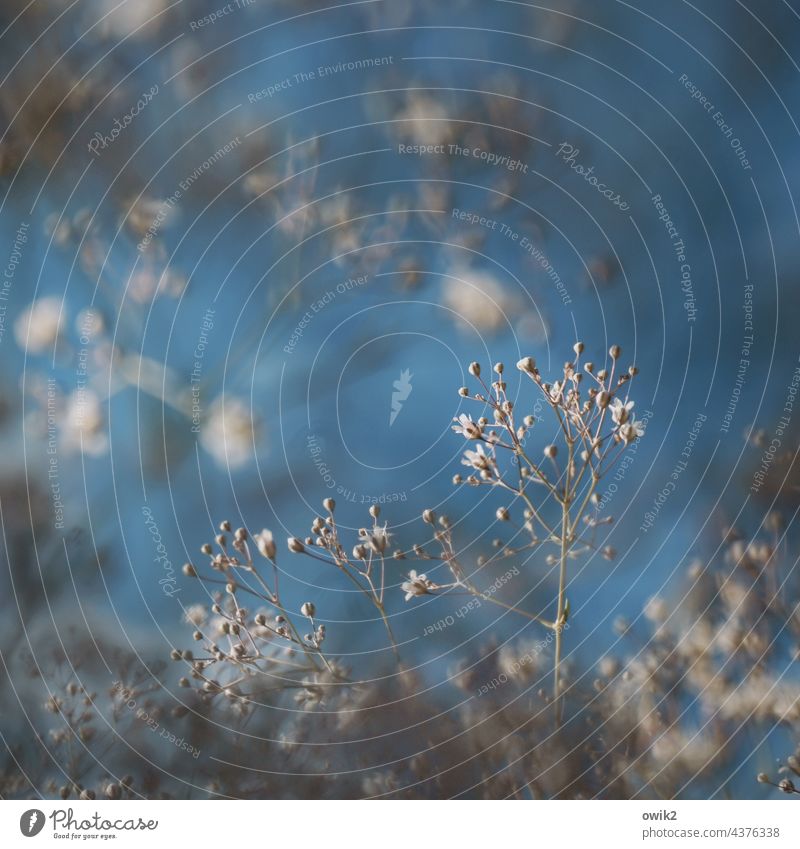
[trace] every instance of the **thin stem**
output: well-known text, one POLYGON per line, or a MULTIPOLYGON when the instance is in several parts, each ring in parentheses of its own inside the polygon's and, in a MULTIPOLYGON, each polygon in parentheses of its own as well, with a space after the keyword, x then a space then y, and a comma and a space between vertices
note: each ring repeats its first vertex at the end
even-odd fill
POLYGON ((399 659, 399 649, 392 629, 385 611, 384 605, 376 599, 375 601, 375 605, 381 616, 391 644, 393 652, 396 658, 399 659))
POLYGON ((556 726, 560 728, 562 719, 561 690, 561 681, 560 681, 564 618, 565 614, 565 595, 567 572, 567 558, 570 533, 570 470, 572 463, 574 448, 571 440, 568 444, 568 461, 565 476, 564 496, 562 507, 561 539, 557 612, 554 629, 555 637, 554 682, 554 705, 556 726))
POLYGON ((549 621, 516 607, 489 596, 485 595, 481 592, 476 590, 470 589, 468 593, 479 598, 502 607, 506 609, 538 623, 551 630, 555 630, 555 623, 549 621))

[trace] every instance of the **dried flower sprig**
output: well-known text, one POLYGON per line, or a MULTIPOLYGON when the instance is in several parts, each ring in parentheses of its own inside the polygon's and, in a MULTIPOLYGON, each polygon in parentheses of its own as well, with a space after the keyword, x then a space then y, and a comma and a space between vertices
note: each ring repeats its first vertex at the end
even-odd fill
MULTIPOLYGON (((616 345, 610 347, 608 365, 598 370, 592 362, 580 363, 585 346, 579 342, 574 345, 574 358, 564 364, 561 377, 552 383, 544 381, 532 357, 524 357, 516 366, 536 387, 555 416, 561 446, 553 442, 544 446, 542 461, 532 459, 526 439, 536 420, 531 413, 519 418, 513 401, 508 395, 503 363, 494 365, 494 379, 489 386, 483 379, 480 363, 470 363, 469 372, 480 384, 482 391, 472 395, 467 387, 460 388, 459 395, 488 407, 492 417, 482 416, 475 420, 468 414, 458 416, 452 429, 475 446, 465 450, 461 463, 471 470, 465 480, 460 474, 454 477, 454 483, 498 488, 513 500, 523 501, 524 529, 531 539, 525 549, 537 549, 548 542, 556 545, 559 553, 546 556, 546 565, 558 567, 558 588, 555 617, 551 621, 503 604, 554 631, 555 645, 553 700, 558 724, 561 720, 561 668, 563 632, 570 613, 567 591, 569 559, 594 551, 611 560, 615 553, 609 545, 599 550, 594 540, 598 528, 613 521, 590 509, 599 502, 596 494, 599 481, 612 469, 628 446, 644 435, 644 425, 635 418, 628 386, 639 370, 633 365, 623 371, 618 367, 622 349, 616 345), (512 461, 504 464, 504 455, 512 461), (550 516, 554 504, 556 516, 550 516), (584 390, 584 380, 591 385, 584 390)), ((457 587, 482 598, 487 597, 472 585, 458 561, 447 521, 435 537, 442 545, 441 559, 447 564, 455 580, 441 589, 457 587)), ((413 576, 404 587, 407 598, 433 591, 423 576, 413 576)), ((498 521, 509 521, 512 513, 506 505, 495 512, 498 521)))
MULTIPOLYGON (((766 773, 759 773, 757 777, 758 782, 770 785, 789 795, 800 795, 800 791, 792 778, 788 777, 784 777, 776 781, 772 780, 766 773)), ((786 766, 780 768, 779 772, 786 774, 791 773, 797 778, 800 777, 800 748, 796 754, 788 756, 786 766)))
MULTIPOLYGON (((554 628, 554 623, 518 607, 507 604, 488 592, 482 590, 476 585, 459 560, 450 519, 445 515, 437 517, 433 509, 425 509, 422 515, 423 522, 433 527, 433 542, 439 546, 439 550, 435 551, 421 544, 414 544, 413 549, 413 556, 404 554, 402 559, 416 559, 422 561, 440 561, 446 565, 454 580, 446 583, 435 583, 425 574, 419 574, 414 570, 408 571, 407 580, 400 585, 407 601, 419 596, 436 594, 443 591, 449 594, 464 593, 515 612, 550 629, 554 628)), ((479 558, 478 568, 482 568, 489 562, 484 558, 479 558)))
POLYGON ((389 542, 391 537, 386 524, 379 525, 380 509, 379 505, 373 505, 368 509, 373 526, 359 529, 357 541, 349 555, 343 543, 335 517, 335 500, 327 497, 323 502, 323 507, 327 514, 325 518, 318 516, 313 520, 309 535, 303 540, 293 537, 288 538, 288 547, 291 552, 311 557, 340 570, 377 610, 384 625, 394 653, 398 654, 397 642, 388 619, 385 604, 386 572, 387 558, 402 559, 404 555, 399 550, 389 554, 389 542))
POLYGON ((208 556, 211 569, 223 576, 218 578, 200 574, 193 564, 184 565, 184 574, 209 585, 221 584, 225 591, 214 591, 211 620, 202 606, 188 609, 186 617, 195 627, 194 640, 202 643, 204 654, 197 656, 193 651, 174 649, 172 659, 189 664, 190 676, 181 679, 181 686, 192 686, 190 678, 198 682, 200 690, 208 700, 223 694, 245 712, 256 694, 295 688, 299 690, 298 701, 307 707, 322 700, 325 685, 345 682, 346 672, 326 657, 322 649, 326 636, 326 625, 315 622, 316 608, 312 602, 304 602, 299 613, 308 623, 311 631, 301 636, 301 627, 285 608, 280 594, 276 544, 270 531, 264 530, 252 536, 245 528, 236 529, 230 544, 227 535, 231 530, 230 522, 224 521, 215 540, 218 551, 209 543, 202 545, 201 552, 208 556), (272 583, 263 576, 254 559, 251 542, 272 568, 272 583), (252 611, 242 605, 239 598, 245 593, 262 603, 258 610, 252 611), (222 670, 215 678, 214 669, 222 670))

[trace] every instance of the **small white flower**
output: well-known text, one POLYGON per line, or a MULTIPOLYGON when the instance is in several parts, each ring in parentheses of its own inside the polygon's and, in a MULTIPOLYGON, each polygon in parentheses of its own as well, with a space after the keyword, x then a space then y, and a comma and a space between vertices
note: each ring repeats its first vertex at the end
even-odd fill
POLYGON ((476 469, 480 471, 487 471, 491 469, 492 459, 484 451, 482 444, 479 443, 474 451, 468 450, 464 452, 464 456, 462 460, 462 464, 476 469))
POLYGON ((463 328, 472 332, 495 333, 508 326, 509 316, 518 310, 517 299, 507 293, 503 285, 492 274, 476 269, 466 269, 456 268, 444 288, 443 305, 452 311, 453 316, 463 328))
POLYGON ((407 101, 403 109, 395 115, 398 136, 404 140, 408 140, 421 145, 434 145, 448 143, 454 139, 456 124, 450 121, 447 109, 443 103, 427 95, 414 92, 408 96, 407 101))
POLYGON ((222 636, 226 634, 226 627, 229 626, 229 620, 223 616, 219 615, 212 618, 209 623, 209 632, 222 636))
POLYGON ((624 403, 618 398, 615 398, 611 407, 612 417, 614 422, 619 425, 625 424, 631 417, 630 413, 634 406, 634 401, 628 401, 624 403))
POLYGON ((30 304, 19 316, 14 324, 14 334, 18 345, 29 353, 36 354, 43 352, 53 346, 62 329, 63 323, 62 300, 56 297, 41 297, 30 304))
POLYGON ((405 594, 405 601, 409 601, 412 597, 429 594, 436 586, 429 580, 425 574, 417 574, 416 570, 411 570, 408 575, 408 580, 401 584, 401 589, 405 594))
POLYGON ((89 389, 79 389, 72 392, 66 402, 66 415, 62 430, 63 445, 67 451, 82 451, 93 456, 101 456, 107 451, 109 443, 104 412, 104 404, 96 393, 89 389))
POLYGON ((368 537, 368 544, 376 554, 382 554, 387 548, 389 540, 392 535, 388 532, 386 524, 382 528, 377 526, 373 528, 368 537))
POLYGON ((224 405, 221 398, 213 402, 201 427, 200 440, 202 445, 220 466, 241 467, 251 458, 254 450, 253 444, 257 435, 257 423, 255 415, 245 402, 233 397, 225 397, 224 405))
POLYGON ((645 433, 645 427, 642 422, 632 418, 620 428, 620 435, 625 443, 629 444, 633 442, 638 438, 642 437, 645 433))
POLYGON ((208 610, 203 604, 195 604, 186 608, 184 612, 184 621, 196 627, 200 627, 206 623, 208 615, 208 610))
POLYGON ((458 424, 452 426, 452 430, 457 434, 461 434, 467 439, 476 439, 480 438, 484 429, 467 414, 462 414, 457 418, 452 419, 458 424))
POLYGON ((303 689, 295 697, 296 703, 302 707, 302 709, 309 711, 316 708, 324 703, 324 692, 322 687, 316 686, 308 682, 303 689))
POLYGON ((260 553, 267 559, 274 560, 276 553, 276 544, 274 540, 272 532, 264 528, 260 533, 254 535, 254 539, 260 553))

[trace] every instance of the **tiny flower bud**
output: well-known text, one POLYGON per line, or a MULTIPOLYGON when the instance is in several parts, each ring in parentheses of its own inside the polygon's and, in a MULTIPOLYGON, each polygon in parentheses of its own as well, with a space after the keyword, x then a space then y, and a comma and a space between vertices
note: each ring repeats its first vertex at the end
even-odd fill
POLYGON ((584 344, 581 342, 576 342, 573 347, 574 352, 579 355, 584 351, 584 344))
POLYGON ((259 551, 261 555, 270 560, 274 560, 276 553, 276 545, 272 534, 268 529, 264 529, 254 537, 259 551))
POLYGON ((543 452, 545 457, 552 459, 556 457, 558 452, 557 446, 551 444, 545 447, 543 452))
POLYGON ((311 618, 315 615, 315 605, 310 602, 305 602, 301 607, 301 614, 306 617, 311 618))
POLYGON ((469 395, 469 391, 467 387, 461 387, 459 388, 458 393, 461 397, 468 397, 469 395))
POLYGON ((183 574, 188 577, 196 577, 197 573, 194 567, 191 563, 187 563, 183 565, 182 570, 183 574))
POLYGON ((201 548, 201 553, 202 553, 206 555, 211 555, 213 552, 212 546, 210 544, 206 543, 201 548))
POLYGON ((758 774, 757 779, 758 783, 770 783, 769 777, 764 773, 763 772, 758 774))
POLYGON ((502 374, 504 370, 504 364, 501 362, 499 362, 494 365, 494 371, 498 374, 502 374))
POLYGON ((326 498, 323 502, 324 509, 330 513, 333 513, 335 509, 335 500, 332 498, 326 498))
POLYGON ((619 345, 612 345, 608 352, 610 356, 613 360, 617 360, 621 354, 621 349, 619 345))
POLYGON ((469 367, 469 373, 475 377, 479 377, 481 373, 481 368, 479 362, 472 362, 469 367))
POLYGON ((224 532, 230 532, 232 527, 230 522, 227 520, 225 520, 220 523, 220 530, 224 532))
POLYGON ((430 524, 434 523, 436 518, 435 513, 432 509, 425 509, 422 514, 422 518, 425 523, 430 524))
POLYGON ((535 369, 535 360, 530 357, 526 357, 521 359, 517 363, 517 368, 521 371, 531 374, 533 374, 535 369))
POLYGON ((510 519, 510 515, 508 509, 504 507, 499 507, 496 512, 496 516, 499 521, 507 521, 510 519))
POLYGON ((369 509, 369 513, 372 518, 377 519, 380 514, 380 507, 377 505, 372 505, 369 509))
POLYGON ((302 553, 306 550, 302 541, 295 537, 290 537, 287 542, 289 550, 294 553, 302 553))

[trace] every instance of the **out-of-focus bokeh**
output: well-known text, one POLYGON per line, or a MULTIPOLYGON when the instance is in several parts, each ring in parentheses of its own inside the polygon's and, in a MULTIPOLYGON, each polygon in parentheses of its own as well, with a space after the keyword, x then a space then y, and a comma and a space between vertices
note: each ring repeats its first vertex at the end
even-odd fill
MULTIPOLYGON (((559 425, 513 365, 527 354, 555 378, 579 339, 599 363, 613 343, 638 370, 634 410, 647 429, 601 486, 602 546, 614 547, 613 560, 594 552, 571 565, 567 676, 591 689, 597 665, 644 659, 664 622, 715 563, 742 564, 729 547, 763 532, 788 565, 779 582, 793 580, 793 521, 797 508, 798 234, 800 8, 794 0, 689 3, 489 0, 322 2, 259 0, 84 0, 78 3, 4 0, 0 23, 0 263, 0 457, 3 735, 9 776, 3 795, 55 795, 62 786, 121 779, 90 740, 115 726, 107 709, 84 740, 76 719, 65 734, 92 752, 88 766, 72 767, 43 722, 41 706, 73 681, 104 694, 120 682, 119 664, 135 664, 146 692, 167 692, 176 725, 186 712, 170 651, 183 650, 214 600, 181 566, 198 562, 221 522, 274 533, 284 604, 294 612, 310 600, 327 630, 326 647, 359 680, 381 675, 394 658, 381 618, 331 564, 287 552, 286 537, 305 537, 325 498, 335 498, 337 524, 354 539, 375 504, 391 528, 390 548, 408 550, 431 535, 419 516, 426 507, 450 517, 464 561, 474 564, 518 532, 496 517, 508 494, 453 484, 465 445, 451 419, 474 409, 459 393, 471 361, 506 363, 509 396, 536 419, 528 437, 537 457, 559 425)), ((754 669, 768 647, 776 653, 777 707, 731 706, 746 696, 677 676, 680 708, 654 697, 652 733, 666 774, 624 787, 611 755, 592 793, 609 795, 757 796, 756 772, 770 770, 797 745, 797 628, 766 604, 775 633, 751 655, 754 669), (736 734, 702 735, 715 714, 704 697, 725 705, 736 734)), ((536 624, 495 605, 457 616, 462 600, 431 594, 407 604, 400 588, 413 564, 388 559, 386 608, 413 694, 446 718, 476 695, 452 685, 465 660, 543 637, 536 624)), ((134 792, 154 796, 159 775, 172 795, 271 795, 224 776, 208 742, 199 755, 123 728, 112 732, 114 757, 129 749, 151 765, 134 792)), ((519 569, 497 598, 551 610, 558 578, 542 553, 491 559, 481 576, 486 586, 519 569)), ((381 764, 344 755, 330 770, 357 774, 343 795, 391 795, 400 787, 372 775, 381 764)), ((544 662, 503 707, 525 714, 550 675, 544 662)), ((720 599, 756 628, 721 577, 704 584, 698 618, 720 599)), ((275 707, 273 735, 286 746, 331 741, 325 728, 294 739, 281 725, 294 708, 275 707)), ((487 776, 430 787, 420 766, 425 795, 472 795, 487 776)), ((417 743, 399 708, 387 726, 405 757, 417 743)), ((280 790, 287 795, 338 795, 309 782, 280 790)), ((541 794, 577 794, 556 775, 541 794)), ((210 717, 222 740, 233 722, 222 712, 210 717)), ((676 630, 678 646, 699 638, 685 622, 676 630)), ((306 772, 288 755, 275 772, 306 772)), ((443 581, 446 566, 438 563, 427 575, 443 581)), ((510 776, 506 796, 526 783, 510 776)), ((362 728, 380 728, 379 709, 362 728)), ((517 736, 525 720, 507 720, 517 736)))

